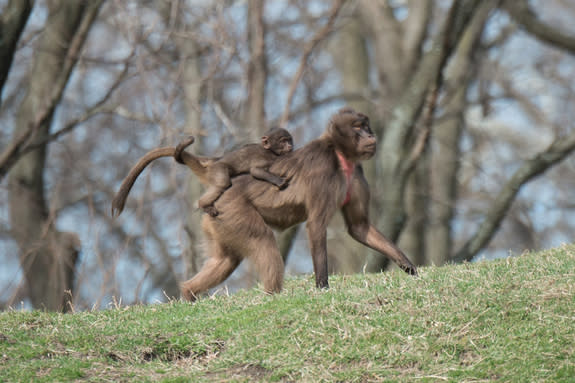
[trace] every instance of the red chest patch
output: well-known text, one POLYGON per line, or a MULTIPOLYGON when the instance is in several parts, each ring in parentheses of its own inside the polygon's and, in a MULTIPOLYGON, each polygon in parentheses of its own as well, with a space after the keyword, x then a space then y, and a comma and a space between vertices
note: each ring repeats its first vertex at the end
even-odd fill
POLYGON ((338 151, 336 151, 337 156, 342 170, 345 176, 346 182, 346 196, 341 206, 345 206, 350 200, 351 196, 351 180, 352 180, 355 168, 355 164, 349 161, 338 151))

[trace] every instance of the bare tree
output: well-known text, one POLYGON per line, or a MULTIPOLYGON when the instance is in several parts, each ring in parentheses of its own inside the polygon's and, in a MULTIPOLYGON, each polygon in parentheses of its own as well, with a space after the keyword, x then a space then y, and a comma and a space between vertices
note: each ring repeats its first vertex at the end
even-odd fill
MULTIPOLYGON (((18 1, 20 0, 10 0, 3 10, 0 16, 0 29, 2 32, 2 38, 0 42, 0 97, 2 94, 2 90, 6 81, 13 59, 16 50, 16 46, 32 9, 32 1, 28 0, 18 1)), ((1 105, 1 96, 0 98, 0 107, 1 105)))
POLYGON ((247 42, 250 53, 250 58, 248 63, 247 82, 247 88, 246 115, 244 119, 246 126, 250 127, 251 140, 255 141, 261 137, 266 130, 265 100, 268 75, 266 46, 265 42, 266 32, 266 26, 264 22, 264 6, 265 2, 262 0, 249 0, 248 5, 248 17, 246 26, 248 34, 247 42))
POLYGON ((468 102, 467 93, 473 77, 477 70, 481 51, 478 46, 489 15, 496 5, 494 1, 483 3, 477 15, 465 30, 447 76, 448 100, 445 106, 445 117, 436 123, 433 133, 433 147, 431 161, 431 191, 429 197, 432 201, 430 208, 427 235, 424 239, 426 243, 426 263, 440 265, 450 261, 453 247, 452 226, 457 200, 458 178, 461 154, 460 143, 464 127, 464 113, 468 102))
MULTIPOLYGON (((59 232, 54 224, 55 216, 46 202, 45 193, 44 174, 48 145, 44 143, 18 160, 10 173, 10 205, 12 233, 20 248, 20 261, 26 280, 30 298, 34 307, 52 310, 67 310, 73 288, 75 267, 80 245, 77 235, 73 233, 59 232)), ((49 3, 49 13, 46 26, 39 41, 39 52, 36 56, 30 74, 30 79, 27 93, 18 111, 16 128, 14 136, 17 143, 25 136, 24 146, 44 141, 49 134, 51 120, 75 64, 80 56, 82 45, 98 12, 102 1, 93 1, 81 3, 73 1, 55 1, 49 3)))

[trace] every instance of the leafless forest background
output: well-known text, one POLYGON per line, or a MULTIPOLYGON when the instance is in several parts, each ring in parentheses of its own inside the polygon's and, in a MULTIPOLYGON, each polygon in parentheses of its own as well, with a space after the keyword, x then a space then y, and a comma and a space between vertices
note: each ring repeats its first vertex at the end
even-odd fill
MULTIPOLYGON (((378 228, 398 243, 416 264, 471 261, 481 257, 499 257, 570 242, 575 228, 575 160, 571 154, 575 146, 575 2, 568 0, 336 0, 332 1, 298 0, 157 0, 0 0, 0 307, 30 307, 57 310, 101 308, 121 299, 123 303, 154 302, 178 295, 177 282, 193 275, 202 261, 200 213, 192 207, 202 190, 191 172, 170 159, 158 160, 136 183, 125 212, 118 220, 110 217, 110 200, 129 169, 148 149, 173 144, 190 134, 199 137, 190 150, 197 154, 216 155, 238 144, 256 140, 271 124, 285 125, 294 135, 296 148, 321 134, 331 113, 348 104, 369 115, 379 140, 378 155, 365 166, 372 193, 372 219, 378 228)), ((349 238, 338 216, 329 229, 330 268, 333 273, 380 272, 388 263, 349 238)), ((291 275, 312 272, 305 236, 294 229, 279 237, 291 275)), ((255 278, 248 264, 229 283, 232 288, 251 286, 255 278)))

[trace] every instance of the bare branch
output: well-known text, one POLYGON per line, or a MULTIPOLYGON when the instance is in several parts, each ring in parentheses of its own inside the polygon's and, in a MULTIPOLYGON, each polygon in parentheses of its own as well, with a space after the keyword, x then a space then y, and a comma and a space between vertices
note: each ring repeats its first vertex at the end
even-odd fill
POLYGON ((319 30, 316 33, 311 40, 307 42, 298 68, 289 88, 286 104, 280 122, 280 126, 285 126, 288 120, 290 108, 298 85, 303 75, 309 58, 315 47, 332 31, 333 25, 340 10, 345 2, 345 0, 337 0, 330 11, 327 23, 319 30))
MULTIPOLYGON (((458 21, 457 14, 462 11, 455 6, 451 9, 443 38, 443 46, 442 53, 439 60, 439 68, 441 69, 436 72, 434 81, 431 85, 426 102, 426 107, 420 129, 409 154, 407 156, 403 166, 404 175, 408 175, 415 166, 422 153, 424 152, 428 142, 432 127, 439 94, 444 84, 444 74, 441 68, 445 68, 448 58, 458 42, 457 40, 453 40, 453 31, 457 26, 458 21)), ((484 3, 478 7, 480 10, 476 12, 476 16, 475 20, 485 19, 488 12, 496 5, 494 1, 484 3)), ((481 23, 481 29, 483 29, 483 23, 481 23)), ((473 25, 472 21, 469 25, 473 25)))
POLYGON ((65 127, 54 133, 49 135, 43 140, 34 143, 27 146, 21 151, 21 155, 23 155, 38 148, 67 134, 74 130, 78 125, 101 113, 110 113, 119 109, 114 106, 104 106, 105 102, 109 100, 113 94, 120 86, 127 75, 129 67, 128 62, 129 58, 124 64, 124 68, 110 88, 102 98, 91 107, 81 116, 67 123, 65 127))
MULTIPOLYGON (((382 149, 378 151, 377 160, 382 166, 380 181, 386 188, 386 198, 384 202, 384 212, 380 225, 385 228, 384 234, 393 240, 397 239, 406 221, 403 201, 409 173, 419 155, 423 152, 427 138, 427 133, 423 130, 423 135, 414 140, 413 133, 416 123, 427 100, 434 101, 428 97, 431 90, 441 85, 442 77, 442 72, 448 59, 457 45, 468 23, 476 16, 478 8, 481 2, 476 0, 456 0, 453 4, 445 21, 431 48, 422 59, 415 74, 411 78, 393 109, 382 144, 382 149)), ((372 271, 378 270, 370 265, 367 270, 372 271)), ((432 113, 434 107, 430 105, 432 113)))
POLYGON ((51 93, 43 107, 33 120, 30 123, 27 129, 19 136, 14 141, 0 156, 0 183, 12 167, 22 156, 27 146, 31 145, 32 142, 39 129, 50 120, 68 82, 69 77, 75 64, 80 56, 80 51, 87 36, 91 26, 98 12, 103 0, 99 0, 90 3, 83 19, 68 49, 61 76, 55 80, 51 93))
POLYGON ((527 0, 506 0, 504 3, 504 7, 509 13, 526 31, 534 36, 538 39, 544 42, 552 45, 558 48, 566 50, 571 54, 575 54, 575 36, 566 34, 562 31, 547 24, 539 20, 535 12, 531 9, 527 0))
POLYGON ((213 101, 213 108, 216 114, 230 133, 237 141, 241 136, 240 131, 229 116, 228 116, 219 102, 213 101))
POLYGON ((570 136, 557 138, 546 150, 527 160, 523 164, 515 173, 506 185, 502 189, 489 210, 486 215, 476 234, 470 239, 465 244, 458 252, 453 259, 454 262, 458 262, 471 261, 487 244, 499 227, 503 219, 511 206, 522 186, 547 170, 551 167, 564 159, 575 150, 575 133, 568 135, 570 136))
POLYGON ((443 76, 438 76, 437 82, 433 87, 428 96, 427 106, 420 129, 410 152, 403 165, 402 172, 405 174, 409 174, 414 168, 422 154, 424 153, 428 143, 432 125, 433 125, 434 118, 439 92, 443 84, 443 76))
POLYGON ((409 0, 408 5, 410 10, 407 19, 403 23, 404 36, 403 41, 403 59, 405 67, 409 69, 405 72, 409 75, 413 73, 416 68, 417 63, 421 58, 423 51, 423 47, 429 32, 429 27, 435 7, 435 2, 430 0, 409 0))
POLYGON ((265 107, 266 84, 268 76, 268 71, 265 44, 266 29, 263 16, 264 12, 264 0, 250 0, 248 3, 248 45, 250 52, 250 60, 248 64, 247 78, 248 96, 246 110, 246 117, 244 120, 249 128, 249 132, 251 140, 255 140, 261 136, 265 130, 265 107))
MULTIPOLYGON (((25 26, 32 9, 33 5, 31 0, 10 0, 0 14, 0 30, 2 35, 0 39, 0 97, 16 50, 17 43, 25 26)), ((0 104, 1 106, 1 97, 0 104)))
POLYGON ((386 138, 384 142, 385 150, 380 151, 380 156, 386 156, 382 159, 382 163, 389 163, 387 156, 394 155, 393 173, 400 168, 400 163, 405 154, 399 152, 405 145, 412 132, 415 122, 421 111, 427 94, 437 82, 447 60, 455 48, 469 20, 473 17, 480 2, 475 0, 460 0, 454 2, 441 32, 434 43, 432 48, 422 59, 417 72, 409 82, 393 110, 391 120, 387 128, 386 138))
MULTIPOLYGON (((290 110, 287 120, 290 121, 299 118, 303 115, 307 115, 309 111, 328 104, 340 101, 352 102, 353 101, 363 101, 367 100, 371 102, 371 100, 365 95, 361 93, 351 92, 343 92, 310 101, 309 104, 298 107, 290 110)), ((279 119, 277 120, 269 120, 270 125, 279 125, 279 119)))
MULTIPOLYGON (((402 66, 404 64, 402 46, 401 42, 405 36, 405 27, 399 23, 394 13, 393 9, 387 1, 381 1, 363 0, 358 3, 358 10, 364 25, 368 27, 374 37, 374 53, 376 56, 378 71, 378 76, 381 77, 381 86, 384 88, 382 93, 389 95, 395 95, 400 93, 404 82, 402 66)), ((418 3, 418 8, 422 8, 425 12, 425 5, 421 6, 418 3)), ((409 16, 414 15, 410 9, 409 16)))

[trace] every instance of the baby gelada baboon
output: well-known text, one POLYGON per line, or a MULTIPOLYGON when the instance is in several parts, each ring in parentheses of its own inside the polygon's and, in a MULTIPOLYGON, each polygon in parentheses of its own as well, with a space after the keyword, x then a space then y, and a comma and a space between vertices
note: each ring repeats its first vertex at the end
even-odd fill
MULTIPOLYGON (((198 201, 198 206, 214 218, 219 213, 213 204, 231 184, 231 178, 240 174, 249 173, 254 178, 268 182, 283 190, 287 185, 287 179, 268 172, 269 166, 280 156, 293 151, 293 139, 290 133, 282 128, 272 128, 261 139, 261 144, 247 144, 237 150, 226 153, 220 158, 207 166, 206 178, 209 185, 207 190, 198 201)), ((185 146, 179 144, 173 157, 180 163, 185 163, 180 156, 185 146)))
POLYGON ((261 139, 261 144, 247 144, 237 150, 227 153, 220 157, 193 156, 183 151, 196 140, 191 136, 181 142, 175 147, 165 147, 154 149, 145 154, 132 168, 122 183, 112 202, 112 215, 117 216, 123 211, 127 197, 136 180, 143 170, 153 161, 162 157, 174 157, 177 162, 187 165, 198 177, 203 184, 209 188, 199 201, 199 206, 212 216, 217 216, 218 212, 213 205, 226 188, 231 185, 231 178, 240 174, 249 173, 255 178, 269 182, 282 189, 288 185, 288 179, 273 174, 268 171, 269 166, 279 157, 293 151, 293 139, 290 133, 282 128, 272 128, 261 139))

